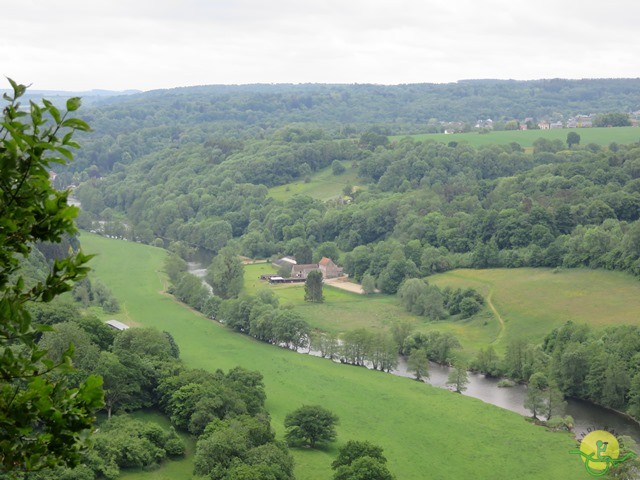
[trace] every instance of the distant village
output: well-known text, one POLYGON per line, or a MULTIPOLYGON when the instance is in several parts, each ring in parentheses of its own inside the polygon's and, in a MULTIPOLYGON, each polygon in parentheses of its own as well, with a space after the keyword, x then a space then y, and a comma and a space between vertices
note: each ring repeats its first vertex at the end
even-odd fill
MULTIPOLYGON (((570 128, 588 128, 593 127, 597 113, 591 113, 589 114, 580 114, 563 119, 561 114, 554 118, 549 118, 536 121, 535 119, 529 117, 522 120, 495 121, 491 119, 483 119, 479 120, 473 125, 461 121, 447 122, 440 122, 442 133, 449 134, 473 131, 477 131, 481 133, 496 130, 544 130, 570 128)), ((628 113, 631 126, 636 127, 640 125, 640 110, 628 113)))

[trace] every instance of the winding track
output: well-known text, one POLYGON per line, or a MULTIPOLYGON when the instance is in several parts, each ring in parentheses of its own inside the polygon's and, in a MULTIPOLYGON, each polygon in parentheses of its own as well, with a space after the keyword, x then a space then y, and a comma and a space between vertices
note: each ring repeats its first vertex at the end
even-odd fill
POLYGON ((489 307, 498 320, 500 324, 500 330, 496 338, 490 343, 496 343, 500 341, 504 335, 505 328, 505 324, 504 320, 492 302, 493 288, 489 293, 486 300, 489 307))

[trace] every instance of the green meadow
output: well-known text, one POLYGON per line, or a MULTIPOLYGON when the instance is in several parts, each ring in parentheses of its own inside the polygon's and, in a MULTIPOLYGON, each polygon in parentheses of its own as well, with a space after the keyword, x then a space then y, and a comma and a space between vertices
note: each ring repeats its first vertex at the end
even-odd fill
MULTIPOLYGON (((441 322, 443 326, 459 335, 464 345, 472 347, 490 343, 503 352, 509 340, 515 338, 525 338, 532 342, 541 341, 546 334, 570 320, 576 323, 585 323, 596 328, 619 324, 640 324, 640 284, 636 278, 624 273, 601 270, 579 269, 544 269, 522 268, 518 269, 457 270, 429 277, 429 281, 441 287, 465 288, 472 287, 480 291, 495 309, 493 312, 488 304, 483 314, 490 317, 498 327, 497 331, 487 331, 485 336, 478 335, 477 329, 466 329, 464 323, 452 322, 441 322), (496 315, 502 318, 504 325, 502 329, 496 315)), ((479 321, 475 318, 471 323, 479 321)))
POLYGON ((296 194, 306 195, 324 201, 333 199, 342 196, 345 186, 350 185, 354 187, 358 186, 357 168, 352 167, 351 162, 345 161, 341 162, 347 171, 339 175, 333 175, 331 166, 327 167, 316 172, 309 177, 310 181, 306 183, 302 180, 275 187, 269 189, 269 195, 273 198, 279 200, 285 200, 296 194))
MULTIPOLYGON (((482 478, 571 479, 587 478, 583 465, 567 452, 576 444, 569 434, 550 433, 525 421, 521 416, 467 397, 410 380, 362 368, 342 365, 257 342, 247 337, 232 332, 185 307, 164 293, 164 276, 161 271, 165 251, 156 248, 82 233, 81 240, 85 252, 99 254, 91 262, 95 275, 110 287, 122 304, 122 313, 114 316, 132 325, 150 326, 170 332, 179 344, 183 361, 191 367, 210 370, 231 368, 237 365, 261 371, 266 385, 267 405, 277 435, 282 439, 284 415, 303 404, 320 404, 333 411, 340 417, 337 443, 323 450, 299 449, 293 451, 296 463, 296 477, 301 480, 328 480, 332 476, 330 466, 340 445, 350 439, 365 439, 382 446, 389 461, 389 469, 401 480, 482 478)), ((167 465, 150 476, 127 476, 128 479, 158 478, 191 479, 188 462, 177 462, 182 466, 170 475, 166 473, 167 465)))
POLYGON ((244 291, 252 295, 260 289, 268 289, 274 292, 280 301, 280 305, 293 307, 313 328, 332 333, 338 333, 359 328, 382 329, 388 328, 393 320, 414 320, 417 318, 407 313, 398 303, 395 296, 379 294, 368 296, 350 292, 331 286, 325 285, 323 291, 325 301, 321 304, 313 304, 304 301, 304 284, 269 285, 267 281, 259 281, 259 275, 276 272, 270 264, 245 265, 245 282, 244 291))
POLYGON ((466 142, 473 146, 482 146, 495 144, 500 145, 517 142, 524 148, 531 148, 534 141, 541 137, 550 140, 558 139, 566 143, 567 133, 571 131, 578 133, 581 137, 580 144, 585 145, 591 143, 606 146, 613 142, 621 144, 627 144, 640 141, 640 127, 617 127, 615 128, 586 128, 514 131, 493 131, 481 134, 477 132, 450 134, 421 134, 405 136, 401 135, 389 137, 391 141, 398 141, 405 137, 409 137, 417 141, 433 140, 439 142, 448 143, 452 141, 461 142, 466 142))
POLYGON ((484 309, 472 318, 463 320, 456 318, 444 321, 432 322, 410 315, 399 305, 395 296, 377 294, 364 296, 325 286, 325 302, 319 306, 304 302, 304 286, 300 284, 272 286, 257 280, 261 274, 274 272, 270 264, 257 264, 245 266, 245 292, 254 293, 261 288, 268 288, 275 292, 282 305, 291 305, 314 328, 329 332, 338 333, 357 328, 384 329, 397 320, 415 322, 417 330, 426 332, 434 330, 451 332, 459 338, 463 346, 464 356, 471 357, 478 350, 492 344, 501 353, 512 338, 526 338, 533 342, 541 341, 548 332, 570 320, 599 328, 617 324, 640 324, 640 282, 630 275, 619 272, 585 269, 490 269, 482 270, 460 269, 429 277, 429 282, 440 287, 465 288, 472 287, 479 291, 487 301, 484 309))

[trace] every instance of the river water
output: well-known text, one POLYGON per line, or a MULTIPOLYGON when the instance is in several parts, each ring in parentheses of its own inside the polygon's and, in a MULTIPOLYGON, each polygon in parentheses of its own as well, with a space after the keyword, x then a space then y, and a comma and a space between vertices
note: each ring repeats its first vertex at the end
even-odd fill
MULTIPOLYGON (((615 431, 617 435, 628 435, 640 444, 640 425, 627 417, 602 407, 580 400, 568 398, 565 415, 571 415, 574 420, 574 433, 578 436, 594 429, 606 429, 615 431)), ((469 384, 463 394, 529 417, 532 413, 523 407, 527 389, 526 385, 519 385, 503 388, 497 386, 499 380, 494 378, 485 378, 485 375, 468 372, 469 384)), ((447 388, 446 382, 451 368, 431 362, 429 371, 430 375, 428 383, 436 387, 447 388)), ((414 376, 406 371, 406 363, 401 356, 397 370, 393 374, 409 377, 414 376)))

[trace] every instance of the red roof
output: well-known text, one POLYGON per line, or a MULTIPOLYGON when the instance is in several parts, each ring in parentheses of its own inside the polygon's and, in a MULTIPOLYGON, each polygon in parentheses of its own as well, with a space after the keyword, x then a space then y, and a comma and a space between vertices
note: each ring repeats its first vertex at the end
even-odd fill
POLYGON ((319 265, 326 266, 330 264, 331 263, 333 263, 332 260, 326 257, 324 257, 320 260, 319 265))

